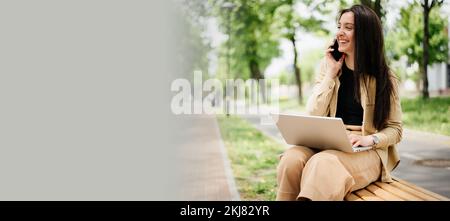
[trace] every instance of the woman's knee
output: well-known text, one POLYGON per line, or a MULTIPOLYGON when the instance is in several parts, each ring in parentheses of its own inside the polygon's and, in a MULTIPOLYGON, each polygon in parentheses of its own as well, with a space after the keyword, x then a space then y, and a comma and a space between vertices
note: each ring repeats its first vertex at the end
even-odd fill
POLYGON ((308 166, 320 167, 324 167, 332 165, 335 165, 340 162, 339 159, 339 151, 333 150, 327 150, 318 153, 311 157, 311 159, 307 162, 308 166))
POLYGON ((290 148, 283 153, 280 159, 280 161, 278 165, 278 171, 287 169, 290 170, 302 170, 306 163, 313 154, 311 150, 303 149, 306 147, 299 147, 295 146, 290 148))

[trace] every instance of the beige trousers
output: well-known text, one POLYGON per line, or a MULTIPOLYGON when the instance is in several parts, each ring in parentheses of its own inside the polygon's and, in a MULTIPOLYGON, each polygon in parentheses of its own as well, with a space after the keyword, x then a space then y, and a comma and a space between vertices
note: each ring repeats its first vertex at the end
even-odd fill
POLYGON ((355 153, 346 153, 341 151, 331 150, 320 151, 302 146, 295 146, 290 148, 281 155, 277 170, 277 179, 278 187, 276 200, 297 200, 302 198, 306 198, 312 200, 343 200, 346 195, 351 192, 362 188, 379 179, 381 172, 381 161, 376 151, 372 150, 355 153))

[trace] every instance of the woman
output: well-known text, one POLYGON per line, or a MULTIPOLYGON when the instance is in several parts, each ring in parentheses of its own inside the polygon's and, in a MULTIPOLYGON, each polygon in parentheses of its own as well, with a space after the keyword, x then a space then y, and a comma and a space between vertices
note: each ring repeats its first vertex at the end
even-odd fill
POLYGON ((398 83, 388 66, 385 58, 383 36, 380 20, 370 8, 360 5, 355 5, 340 12, 336 37, 342 57, 337 61, 331 56, 332 48, 327 49, 326 55, 321 64, 312 94, 307 103, 307 112, 311 115, 337 117, 341 117, 346 126, 350 141, 353 146, 374 146, 371 150, 355 153, 347 153, 331 150, 319 151, 303 146, 296 146, 289 149, 282 155, 277 170, 277 177, 278 185, 277 200, 343 200, 346 195, 355 190, 360 189, 379 179, 383 182, 393 182, 390 173, 400 162, 395 145, 400 142, 402 135, 401 108, 398 93, 398 83))

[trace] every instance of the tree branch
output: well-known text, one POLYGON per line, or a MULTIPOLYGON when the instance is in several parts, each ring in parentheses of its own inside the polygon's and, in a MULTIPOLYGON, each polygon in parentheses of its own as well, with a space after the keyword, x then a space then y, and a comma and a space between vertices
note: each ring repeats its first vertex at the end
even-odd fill
POLYGON ((431 3, 430 9, 431 11, 431 7, 432 8, 437 5, 437 6, 441 6, 443 4, 444 0, 432 0, 432 5, 431 3))
POLYGON ((431 4, 429 8, 430 9, 432 9, 434 6, 436 2, 436 0, 432 0, 431 4))
POLYGON ((419 2, 419 3, 423 8, 427 7, 425 5, 425 2, 426 0, 424 2, 420 1, 419 2))

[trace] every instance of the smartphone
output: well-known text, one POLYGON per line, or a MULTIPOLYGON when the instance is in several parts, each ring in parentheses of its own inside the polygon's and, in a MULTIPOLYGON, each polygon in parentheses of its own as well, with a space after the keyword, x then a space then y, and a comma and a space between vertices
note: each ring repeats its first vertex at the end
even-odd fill
POLYGON ((335 60, 338 61, 340 61, 338 60, 342 57, 343 53, 338 51, 338 47, 339 47, 337 39, 335 39, 334 44, 331 46, 329 47, 334 49, 331 53, 335 60))

